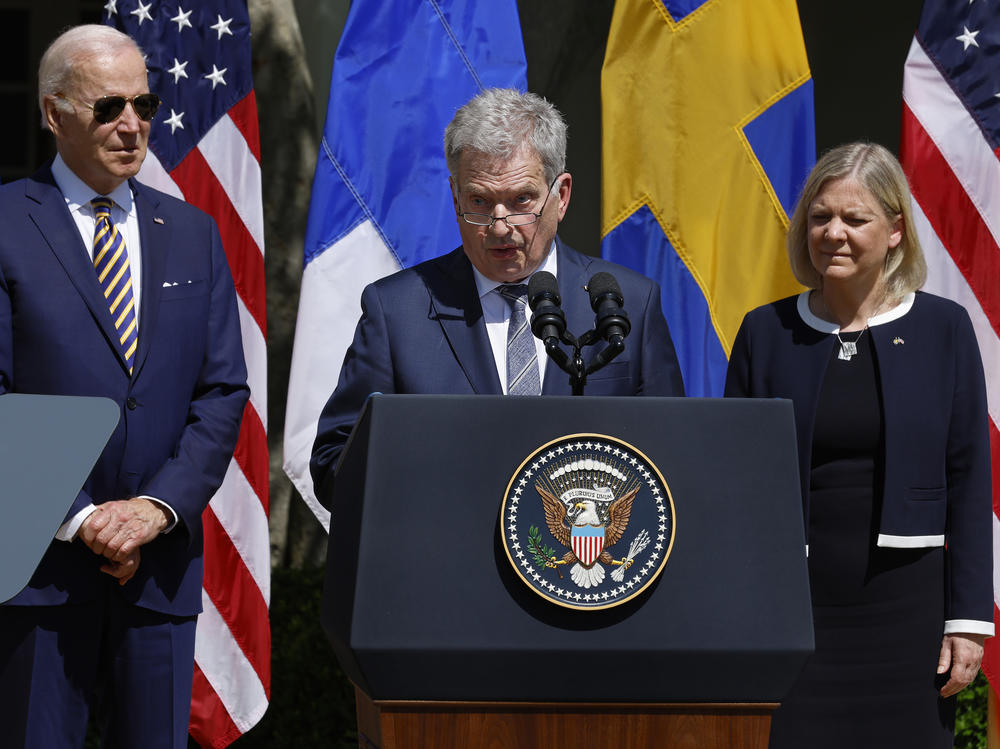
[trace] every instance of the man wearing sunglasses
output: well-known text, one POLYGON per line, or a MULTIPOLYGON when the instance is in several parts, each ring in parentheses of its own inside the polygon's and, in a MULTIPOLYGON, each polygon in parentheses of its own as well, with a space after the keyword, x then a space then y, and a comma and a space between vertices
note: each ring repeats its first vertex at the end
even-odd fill
POLYGON ((595 317, 584 285, 598 272, 612 273, 620 283, 631 324, 627 347, 611 364, 587 377, 587 395, 683 396, 681 376, 656 284, 627 268, 573 251, 555 236, 569 205, 573 177, 565 170, 567 127, 559 111, 541 96, 508 89, 487 89, 458 110, 445 132, 445 151, 461 246, 453 251, 369 285, 362 294, 362 316, 342 368, 339 383, 321 414, 310 467, 319 499, 327 503, 335 465, 365 401, 370 393, 570 395, 568 376, 547 360, 543 345, 525 329, 531 311, 525 309, 527 278, 540 269, 557 275, 568 329, 578 335, 593 327, 595 317))
MULTIPOLYGON (((0 718, 6 747, 82 747, 90 712, 102 730, 106 747, 186 747, 193 669, 195 622, 201 607, 202 549, 201 514, 227 470, 248 395, 233 282, 214 221, 196 209, 134 180, 143 162, 160 99, 149 91, 143 55, 131 38, 106 26, 79 26, 64 33, 47 49, 39 67, 39 101, 43 125, 54 134, 58 155, 31 177, 0 188, 0 392, 103 396, 119 404, 120 421, 27 587, 0 608, 0 718)), ((4 497, 4 502, 31 501, 30 497, 4 497)))

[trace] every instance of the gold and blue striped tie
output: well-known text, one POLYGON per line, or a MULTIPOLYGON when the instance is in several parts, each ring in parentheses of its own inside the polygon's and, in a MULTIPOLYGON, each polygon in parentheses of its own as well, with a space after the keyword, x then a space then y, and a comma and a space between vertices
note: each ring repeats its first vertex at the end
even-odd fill
POLYGON ((96 219, 94 242, 94 265, 116 329, 118 333, 120 347, 130 374, 132 370, 137 344, 137 324, 128 254, 122 234, 111 220, 112 201, 108 198, 98 197, 91 201, 96 219))

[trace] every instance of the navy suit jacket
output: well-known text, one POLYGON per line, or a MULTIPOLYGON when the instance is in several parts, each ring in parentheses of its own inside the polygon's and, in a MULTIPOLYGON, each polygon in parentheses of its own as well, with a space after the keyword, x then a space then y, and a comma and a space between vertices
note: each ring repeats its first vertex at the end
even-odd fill
MULTIPOLYGON (((878 545, 886 547, 922 547, 948 545, 946 619, 992 622, 992 529, 990 452, 985 381, 978 346, 968 313, 954 302, 917 291, 912 308, 901 317, 869 328, 875 350, 883 410, 885 465, 878 545)), ((753 310, 745 318, 733 346, 726 385, 726 396, 790 398, 794 404, 802 495, 807 520, 813 430, 820 390, 837 337, 808 327, 797 311, 795 296, 753 310)))
MULTIPOLYGON (((392 275, 366 287, 362 295, 362 316, 341 370, 339 384, 321 414, 310 467, 320 498, 327 494, 320 488, 334 467, 367 397, 373 392, 419 394, 503 394, 491 348, 471 264, 461 246, 450 253, 392 275)), ((607 396, 641 395, 683 396, 683 383, 668 327, 662 312, 658 285, 634 271, 598 258, 583 255, 558 242, 558 281, 568 328, 576 336, 594 327, 594 315, 584 286, 596 272, 610 272, 618 279, 632 326, 624 352, 604 368, 588 376, 585 394, 607 396)), ((551 362, 547 363, 542 390, 543 395, 571 395, 568 375, 551 362)))
MULTIPOLYGON (((142 249, 142 288, 137 351, 131 378, 122 358, 109 311, 82 239, 48 166, 31 177, 0 188, 0 393, 11 392, 108 397, 120 406, 120 421, 67 515, 67 519, 87 505, 149 494, 172 507, 180 520, 175 529, 142 547, 137 575, 124 586, 98 570, 103 561, 81 542, 53 541, 28 586, 11 603, 25 605, 46 605, 93 600, 109 583, 130 602, 163 613, 188 616, 201 611, 202 553, 201 513, 225 475, 248 396, 235 290, 217 229, 211 218, 192 206, 133 181, 142 249)), ((31 501, 31 497, 8 497, 5 501, 31 501)))

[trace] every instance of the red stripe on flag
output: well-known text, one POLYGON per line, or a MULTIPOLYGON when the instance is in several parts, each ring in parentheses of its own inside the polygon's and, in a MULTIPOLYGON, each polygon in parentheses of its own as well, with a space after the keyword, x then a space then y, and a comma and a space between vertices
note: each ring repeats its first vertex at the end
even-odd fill
POLYGON ((265 274, 263 257, 254 240, 240 218, 221 185, 198 149, 192 149, 184 159, 170 174, 185 196, 186 200, 215 218, 238 293, 265 336, 266 330, 265 274))
POLYGON ((228 113, 231 119, 243 135, 251 152, 259 163, 261 159, 259 132, 255 94, 253 89, 247 96, 231 108, 228 113))
POLYGON ((266 694, 270 694, 270 634, 267 605, 256 582, 210 506, 203 512, 202 520, 205 531, 204 568, 203 587, 222 617, 230 627, 234 639, 239 645, 261 680, 266 694), (240 626, 232 626, 237 621, 240 626))
POLYGON ((1000 249, 968 195, 949 164, 904 102, 901 144, 901 161, 914 196, 940 239, 977 298, 993 328, 1000 336, 1000 284, 995 282, 1000 276, 1000 249))
POLYGON ((247 402, 234 456, 248 482, 261 502, 265 512, 269 514, 269 465, 266 432, 260 419, 251 402, 247 402))
POLYGON ((189 729, 190 734, 201 747, 211 747, 211 749, 223 749, 240 737, 242 733, 232 721, 227 710, 195 662, 193 685, 192 708, 189 729))

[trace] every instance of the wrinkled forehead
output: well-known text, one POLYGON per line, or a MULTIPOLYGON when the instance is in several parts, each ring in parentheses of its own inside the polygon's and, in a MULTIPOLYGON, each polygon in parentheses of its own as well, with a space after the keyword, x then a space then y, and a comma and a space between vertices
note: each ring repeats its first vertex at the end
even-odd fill
POLYGON ((474 151, 464 151, 459 161, 458 175, 459 189, 466 189, 469 185, 505 187, 520 186, 534 186, 540 182, 544 184, 544 169, 540 158, 533 149, 523 147, 510 156, 500 156, 474 151))
POLYGON ((87 101, 107 95, 124 95, 129 96, 148 91, 148 80, 145 62, 139 52, 133 48, 125 47, 111 52, 102 50, 94 53, 77 56, 73 61, 71 83, 71 93, 87 101))

